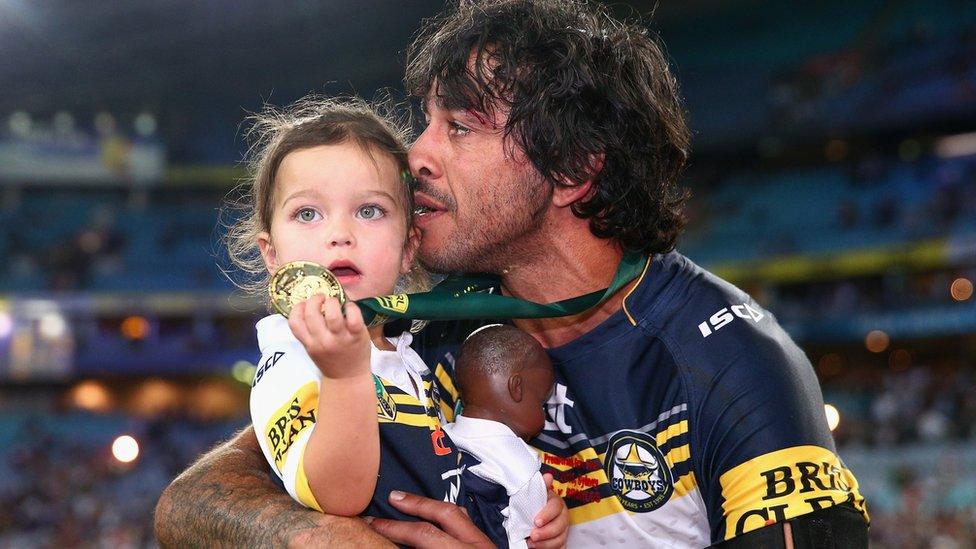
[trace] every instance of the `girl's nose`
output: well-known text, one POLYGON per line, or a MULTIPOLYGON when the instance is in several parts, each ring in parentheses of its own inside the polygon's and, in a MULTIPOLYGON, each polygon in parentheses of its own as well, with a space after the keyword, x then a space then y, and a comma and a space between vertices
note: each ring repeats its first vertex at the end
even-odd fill
POLYGON ((351 245, 351 238, 347 236, 340 237, 334 237, 331 241, 330 245, 334 247, 339 246, 347 246, 351 245))
POLYGON ((329 237, 329 247, 341 247, 350 246, 355 242, 351 231, 344 224, 338 223, 333 227, 329 237))

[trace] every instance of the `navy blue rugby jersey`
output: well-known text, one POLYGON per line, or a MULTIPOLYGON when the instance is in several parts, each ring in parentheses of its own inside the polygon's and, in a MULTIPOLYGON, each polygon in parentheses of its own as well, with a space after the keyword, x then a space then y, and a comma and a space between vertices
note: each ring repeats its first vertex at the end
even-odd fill
MULTIPOLYGON (((868 518, 855 478, 839 458, 825 419, 822 393, 809 360, 769 313, 742 291, 701 268, 677 252, 653 256, 619 310, 593 330, 566 345, 548 350, 555 366, 556 384, 548 402, 545 430, 530 443, 540 452, 544 471, 555 475, 554 486, 570 508, 569 546, 607 544, 701 547, 826 507, 848 502, 868 518)), ((433 323, 413 344, 434 372, 442 391, 442 411, 449 420, 458 394, 451 378, 454 356, 464 338, 481 323, 433 323)))

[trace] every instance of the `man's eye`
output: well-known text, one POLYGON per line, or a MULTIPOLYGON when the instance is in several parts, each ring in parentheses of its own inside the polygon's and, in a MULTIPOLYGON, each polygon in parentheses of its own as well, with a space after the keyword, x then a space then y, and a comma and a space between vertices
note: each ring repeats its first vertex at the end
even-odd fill
POLYGON ((449 133, 456 135, 466 135, 471 130, 457 122, 453 121, 449 123, 449 133))
POLYGON ((301 221, 306 222, 310 222, 315 221, 318 217, 318 213, 314 209, 308 208, 301 208, 297 213, 297 218, 301 221))
POLYGON ((369 220, 370 219, 375 219, 379 218, 383 216, 385 212, 379 206, 373 205, 366 205, 361 207, 358 212, 358 217, 369 220))

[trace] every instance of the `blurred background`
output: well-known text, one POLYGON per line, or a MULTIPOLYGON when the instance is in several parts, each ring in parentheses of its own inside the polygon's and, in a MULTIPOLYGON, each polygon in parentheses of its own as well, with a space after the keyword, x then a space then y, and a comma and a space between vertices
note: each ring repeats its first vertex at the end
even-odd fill
MULTIPOLYGON (((247 394, 258 356, 253 329, 262 305, 236 291, 218 267, 226 264, 218 221, 222 199, 241 177, 242 120, 265 102, 284 105, 309 92, 374 96, 382 89, 399 99, 405 47, 423 19, 439 11, 442 0, 271 3, 246 0, 92 2, 0 0, 0 547, 67 546, 153 547, 151 509, 164 486, 199 454, 247 423, 247 394)), ((807 3, 742 0, 663 0, 614 3, 619 14, 651 14, 682 84, 695 139, 686 185, 692 189, 691 225, 678 250, 742 287, 773 311, 807 353, 819 374, 835 439, 868 498, 874 547, 973 547, 976 536, 976 116, 976 2, 957 0, 902 1, 835 0, 807 3)))

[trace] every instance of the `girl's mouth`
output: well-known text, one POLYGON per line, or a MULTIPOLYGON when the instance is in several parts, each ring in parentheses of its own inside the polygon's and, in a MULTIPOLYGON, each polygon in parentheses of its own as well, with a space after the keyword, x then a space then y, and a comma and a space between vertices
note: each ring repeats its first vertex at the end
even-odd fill
POLYGON ((362 273, 359 270, 353 263, 347 260, 339 260, 330 264, 328 268, 336 277, 342 285, 351 282, 360 277, 362 273))

